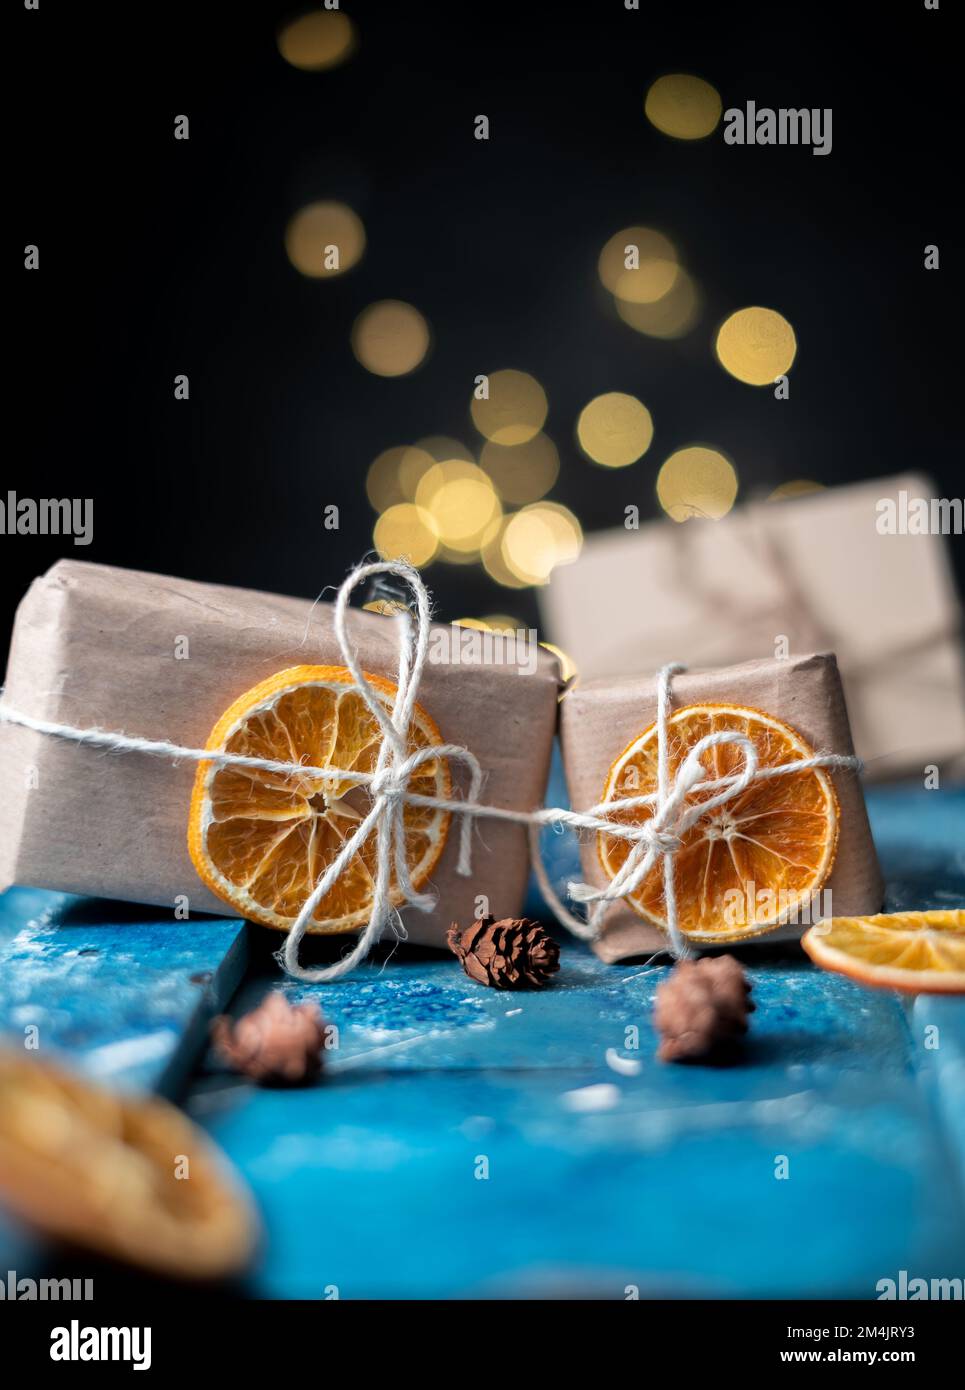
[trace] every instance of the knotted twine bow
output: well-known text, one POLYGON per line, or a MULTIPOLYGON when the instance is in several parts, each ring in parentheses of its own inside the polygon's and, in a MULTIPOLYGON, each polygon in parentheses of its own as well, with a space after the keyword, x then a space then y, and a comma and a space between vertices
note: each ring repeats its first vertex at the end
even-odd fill
POLYGON ((739 796, 751 783, 823 766, 860 772, 862 764, 858 757, 823 753, 771 767, 760 767, 757 749, 751 738, 735 730, 721 730, 702 737, 689 751, 670 782, 668 752, 668 727, 672 706, 671 682, 673 675, 688 669, 682 663, 669 663, 657 675, 657 721, 658 785, 656 792, 618 800, 620 811, 653 805, 653 816, 640 825, 626 826, 604 819, 615 803, 603 802, 586 813, 567 815, 568 823, 630 840, 633 846, 626 860, 605 888, 597 889, 581 882, 567 885, 571 899, 593 905, 585 923, 569 914, 541 873, 541 860, 534 856, 536 875, 557 916, 576 934, 592 940, 599 936, 608 903, 633 895, 650 873, 660 856, 662 860, 665 916, 671 952, 679 960, 694 954, 679 927, 676 898, 674 860, 687 832, 710 812, 739 796), (700 760, 710 748, 725 745, 737 747, 743 755, 743 764, 736 772, 722 777, 711 777, 700 760), (700 802, 689 800, 696 789, 713 794, 700 802))
POLYGON ((334 608, 334 632, 355 687, 383 734, 373 773, 338 769, 204 749, 36 719, 0 703, 0 721, 47 735, 120 752, 137 752, 164 758, 249 768, 292 776, 351 782, 368 787, 373 805, 307 897, 277 958, 290 975, 308 982, 327 982, 345 975, 364 959, 389 925, 402 940, 406 932, 391 898, 392 867, 406 905, 429 912, 436 900, 414 889, 405 852, 404 808, 407 803, 460 815, 457 873, 470 876, 473 820, 476 816, 515 822, 528 827, 532 864, 542 891, 561 923, 586 940, 598 936, 608 903, 634 893, 662 855, 666 918, 671 951, 678 959, 692 953, 678 926, 673 861, 686 832, 710 811, 739 795, 753 781, 823 766, 859 771, 860 759, 824 753, 761 769, 753 741, 737 731, 720 731, 703 737, 688 753, 671 784, 668 759, 668 725, 671 708, 671 677, 687 668, 674 662, 658 673, 658 791, 619 801, 621 811, 653 805, 653 816, 636 826, 606 819, 612 803, 604 802, 583 813, 553 807, 523 812, 479 803, 484 774, 476 757, 466 747, 442 743, 408 752, 408 734, 428 650, 431 618, 428 594, 419 574, 406 563, 384 561, 356 567, 339 589, 334 608), (364 580, 380 574, 394 574, 412 590, 416 611, 415 625, 407 611, 399 612, 399 670, 391 709, 384 704, 364 676, 346 630, 346 612, 352 591, 364 580), (299 946, 315 910, 370 835, 374 833, 376 869, 369 920, 351 951, 331 966, 311 970, 298 963, 299 946), (572 899, 593 905, 585 922, 565 908, 550 882, 540 853, 539 832, 545 825, 567 825, 628 840, 633 845, 624 864, 605 889, 574 882, 567 886, 572 899), (439 757, 461 762, 470 772, 467 799, 447 799, 411 792, 408 782, 417 768, 439 757), (710 747, 733 743, 743 753, 743 766, 731 775, 711 779, 699 759, 710 747), (714 793, 707 801, 689 802, 690 794, 698 788, 714 793))

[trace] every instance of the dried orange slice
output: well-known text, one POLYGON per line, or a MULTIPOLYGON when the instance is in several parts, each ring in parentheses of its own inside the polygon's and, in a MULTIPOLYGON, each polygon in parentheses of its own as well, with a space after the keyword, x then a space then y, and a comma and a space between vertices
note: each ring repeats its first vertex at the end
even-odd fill
MULTIPOLYGON (((752 937, 797 917, 827 878, 835 857, 838 828, 838 803, 830 778, 822 768, 814 768, 756 781, 728 802, 710 810, 685 832, 674 862, 678 923, 683 934, 702 942, 727 942, 752 937)), ((814 751, 794 729, 769 715, 750 708, 721 704, 696 704, 679 709, 668 719, 668 766, 671 785, 685 757, 704 736, 725 730, 743 734, 753 742, 762 769, 814 756, 814 751)), ((601 799, 609 819, 639 825, 654 815, 652 806, 620 808, 621 800, 657 792, 657 725, 653 724, 629 744, 612 766, 601 799)), ((661 855, 648 875, 627 900, 639 915, 662 929, 667 928, 661 855)), ((743 767, 743 749, 730 744, 713 746, 700 755, 710 778, 732 775, 743 767)), ((597 850, 604 871, 611 880, 625 863, 632 845, 617 837, 600 831, 597 850)), ((690 795, 691 805, 710 800, 717 792, 697 787, 690 795)))
POLYGON ((11 1212, 48 1236, 167 1275, 211 1279, 240 1271, 252 1255, 258 1227, 250 1201, 220 1151, 177 1109, 161 1099, 120 1096, 25 1054, 3 1049, 0 1053, 0 1199, 11 1212))
POLYGON ((832 917, 809 929, 801 943, 814 962, 824 968, 844 974, 870 986, 888 988, 908 993, 965 993, 965 908, 875 915, 862 917, 832 917))
MULTIPOLYGON (((220 718, 204 747, 268 759, 342 770, 348 775, 337 782, 306 774, 289 774, 199 763, 190 810, 188 846, 196 870, 207 886, 242 916, 284 931, 291 928, 304 902, 372 805, 369 791, 350 774, 373 772, 383 736, 380 725, 364 702, 346 667, 304 665, 279 672, 240 696, 220 718)), ((348 932, 368 922, 374 889, 376 835, 369 835, 317 908, 307 930, 314 933, 348 932)), ((444 849, 450 813, 406 803, 404 810, 406 860, 414 888, 425 885, 444 849)), ((417 766, 408 783, 413 793, 447 799, 452 792, 448 763, 442 756, 417 766)), ((443 743, 440 732, 428 714, 416 704, 408 735, 408 752, 443 743)), ((390 711, 397 687, 368 672, 365 677, 390 711)), ((393 865, 389 896, 396 906, 404 900, 393 865)))

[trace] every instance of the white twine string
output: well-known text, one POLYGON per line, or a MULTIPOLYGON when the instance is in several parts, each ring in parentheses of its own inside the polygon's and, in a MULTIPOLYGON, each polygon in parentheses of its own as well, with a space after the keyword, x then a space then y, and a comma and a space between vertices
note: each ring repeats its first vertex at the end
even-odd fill
POLYGON ((607 904, 635 893, 662 855, 666 921, 672 953, 679 959, 692 954, 678 924, 673 861, 687 831, 703 816, 741 794, 752 782, 819 767, 859 771, 862 763, 855 757, 825 753, 762 769, 752 740, 734 730, 705 735, 691 750, 670 782, 668 752, 668 725, 672 708, 671 679, 686 668, 676 662, 659 671, 657 693, 658 791, 618 801, 620 811, 653 805, 653 816, 639 825, 610 820, 613 802, 603 802, 584 812, 548 807, 523 812, 479 803, 483 774, 476 756, 464 746, 443 743, 408 752, 408 735, 428 649, 431 616, 428 593, 418 573, 406 563, 384 561, 356 567, 339 589, 334 608, 334 632, 355 687, 383 734, 375 767, 371 773, 181 746, 174 743, 38 719, 0 703, 0 722, 113 752, 135 752, 167 759, 238 767, 322 780, 349 781, 368 788, 373 805, 324 871, 300 911, 276 957, 290 975, 306 982, 327 982, 345 975, 365 958, 390 924, 400 940, 406 932, 391 898, 392 867, 405 904, 427 912, 436 905, 433 896, 415 890, 406 856, 404 808, 407 803, 460 815, 457 873, 470 876, 473 820, 478 817, 508 821, 528 827, 531 861, 539 886, 559 921, 576 935, 590 941, 599 935, 607 904), (389 709, 364 676, 345 629, 349 597, 360 583, 378 574, 393 574, 407 585, 415 598, 416 626, 406 610, 398 615, 400 655, 395 697, 389 709), (369 920, 351 951, 332 965, 311 970, 298 961, 300 943, 318 905, 371 835, 375 834, 375 875, 369 920), (564 906, 550 881, 540 854, 540 830, 548 825, 599 832, 631 842, 626 861, 607 886, 598 890, 584 883, 568 883, 569 897, 590 907, 587 921, 577 917, 564 906), (470 774, 466 799, 446 798, 411 792, 408 781, 419 767, 439 757, 462 763, 470 774), (712 779, 699 760, 707 749, 726 744, 740 748, 744 762, 736 773, 712 779), (689 800, 696 788, 714 794, 699 803, 689 800))

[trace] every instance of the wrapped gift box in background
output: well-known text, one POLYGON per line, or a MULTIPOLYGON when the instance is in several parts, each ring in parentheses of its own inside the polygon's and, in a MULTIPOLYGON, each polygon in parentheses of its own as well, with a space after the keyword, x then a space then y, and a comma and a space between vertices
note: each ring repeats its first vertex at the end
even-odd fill
POLYGON ((832 649, 838 657, 852 723, 855 748, 872 779, 917 772, 934 763, 952 775, 965 773, 965 679, 960 632, 961 615, 941 534, 881 534, 877 528, 881 499, 933 497, 934 487, 924 476, 910 475, 826 490, 778 502, 751 503, 718 520, 659 521, 589 536, 578 561, 558 568, 541 596, 550 637, 575 661, 581 679, 652 672, 671 660, 694 666, 725 665, 778 655, 784 638, 791 654, 832 649))
MULTIPOLYGON (((853 752, 846 708, 835 658, 826 653, 783 660, 763 659, 727 668, 677 674, 672 685, 674 709, 693 703, 734 703, 768 713, 786 723, 803 736, 816 752, 849 755, 853 752)), ((600 802, 611 766, 629 743, 656 719, 656 680, 652 676, 582 682, 569 690, 561 704, 561 735, 566 775, 572 806, 585 811, 600 802)), ((821 894, 821 904, 829 903, 835 915, 874 913, 881 909, 884 891, 858 774, 836 769, 832 775, 840 806, 839 837, 835 862, 821 894)), ((666 935, 635 913, 623 900, 609 904, 603 916, 602 936, 593 944, 598 955, 608 962, 666 946, 666 935)), ((596 834, 582 833, 581 860, 585 880, 598 888, 608 882, 599 861, 596 834)), ((797 938, 809 923, 783 926, 754 939, 764 943, 797 938)))
MULTIPOLYGON (((4 696, 5 704, 35 718, 203 748, 218 718, 238 695, 282 668, 308 663, 342 665, 330 605, 64 560, 33 584, 18 610, 4 696)), ((170 906, 184 893, 194 911, 229 912, 198 879, 187 852, 186 831, 195 767, 135 752, 114 753, 4 724, 0 729, 0 773, 6 793, 0 805, 0 887, 13 883, 170 906)), ((452 661, 428 660, 417 698, 438 725, 444 740, 472 750, 486 773, 485 800, 492 805, 527 811, 542 803, 554 733, 560 680, 556 659, 541 649, 525 662, 469 661, 451 641, 452 661)), ((474 843, 471 878, 456 874, 458 828, 452 824, 443 856, 432 877, 439 905, 429 914, 410 908, 403 914, 411 940, 441 946, 451 920, 472 920, 476 898, 485 894, 495 915, 515 915, 521 908, 529 868, 525 827, 491 820, 474 843)), ((393 680, 399 668, 396 622, 373 612, 349 611, 348 632, 363 669, 393 680)), ((465 790, 464 773, 453 763, 454 787, 465 790)))

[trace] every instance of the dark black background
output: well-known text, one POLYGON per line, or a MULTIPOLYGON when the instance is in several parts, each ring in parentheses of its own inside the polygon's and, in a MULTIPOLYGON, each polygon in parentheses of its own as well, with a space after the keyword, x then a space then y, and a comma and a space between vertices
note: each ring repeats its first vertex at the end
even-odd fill
MULTIPOLYGON (((619 524, 629 501, 653 516, 655 470, 671 450, 696 440, 720 446, 736 463, 744 497, 799 476, 830 484, 921 467, 936 479, 938 495, 961 495, 961 307, 953 296, 957 223, 950 210, 958 96, 951 76, 953 7, 906 3, 652 4, 630 13, 619 0, 580 4, 345 0, 361 41, 352 61, 324 74, 297 72, 279 57, 275 30, 299 5, 180 0, 132 5, 43 0, 37 13, 12 5, 7 75, 24 83, 11 148, 11 226, 40 248, 41 272, 22 274, 3 494, 94 497, 95 544, 75 548, 69 538, 4 537, 3 627, 28 582, 61 555, 309 595, 336 581, 370 546, 374 517, 363 490, 367 465, 384 447, 441 432, 478 444, 467 413, 474 375, 508 366, 531 370, 546 387, 564 471, 554 492, 590 529, 619 524), (668 231, 704 291, 706 310, 695 333, 675 344, 640 337, 617 319, 595 274, 599 248, 614 231, 639 221, 668 231), (654 131, 642 113, 647 84, 664 71, 695 71, 716 85, 725 103, 833 108, 833 149, 726 147, 719 131, 706 142, 675 142, 654 131), (730 311, 755 302, 779 309, 794 324, 800 346, 787 403, 728 377, 712 356, 713 330, 730 311), (369 242, 363 263, 334 281, 307 281, 288 264, 282 240, 287 219, 307 200, 345 199, 364 219, 369 242), (434 354, 414 376, 389 381, 366 373, 349 350, 350 325, 363 306, 385 296, 413 301, 434 329, 434 354), (609 473, 582 460, 572 440, 577 413, 594 394, 612 389, 637 393, 654 413, 655 443, 637 466, 609 473), (942 270, 923 270, 923 247, 941 245, 942 270), (340 505, 341 531, 322 529, 323 507, 340 505), (173 400, 173 377, 190 375, 191 401, 173 400), (173 140, 174 116, 190 115, 190 141, 173 140), (491 117, 489 143, 472 138, 477 113, 491 117)), ((480 571, 435 564, 427 571, 443 618, 502 608, 531 621, 535 596, 501 591, 480 571)))

